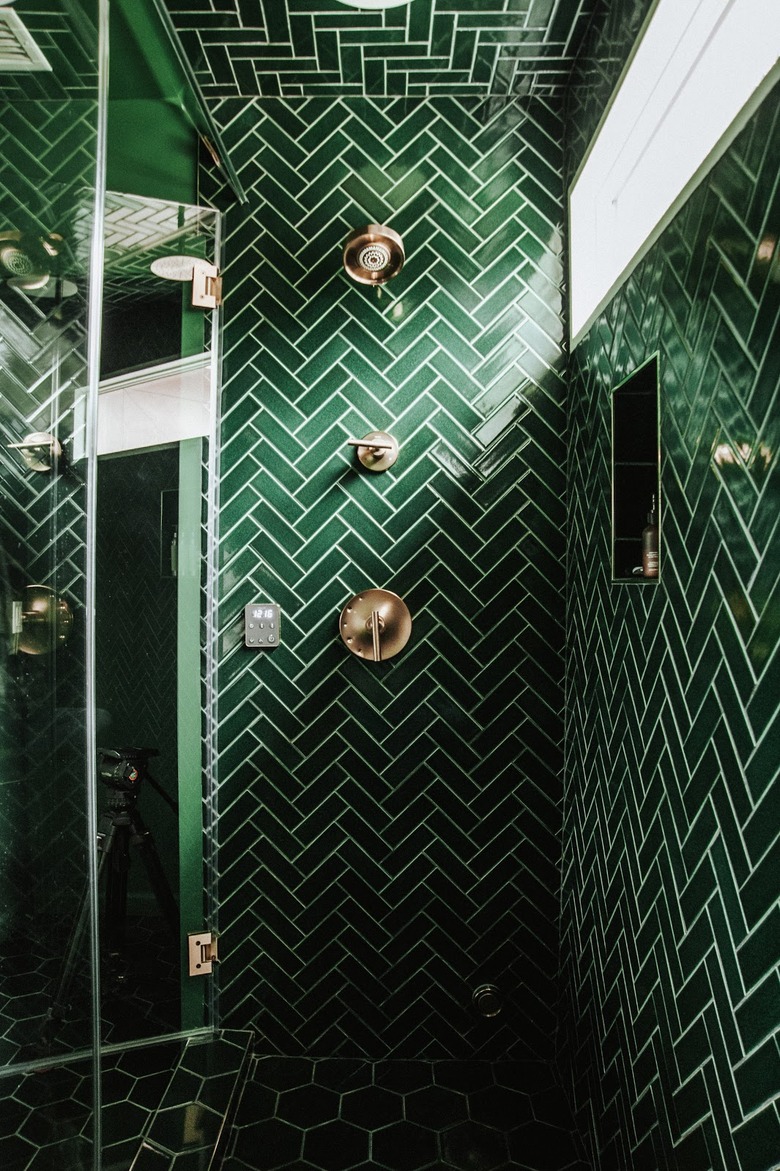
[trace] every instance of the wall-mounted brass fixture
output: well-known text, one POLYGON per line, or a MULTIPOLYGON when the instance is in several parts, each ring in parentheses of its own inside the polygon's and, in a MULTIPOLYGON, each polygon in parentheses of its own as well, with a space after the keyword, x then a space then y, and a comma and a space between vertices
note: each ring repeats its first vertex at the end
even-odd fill
POLYGON ((403 266, 405 255, 403 243, 399 234, 389 227, 375 224, 368 224, 352 233, 345 245, 343 256, 344 267, 350 277, 359 283, 370 285, 383 284, 398 274, 403 266))
POLYGON ((199 308, 216 309, 222 302, 222 281, 218 267, 201 258, 179 254, 156 257, 150 264, 151 271, 157 276, 171 281, 192 282, 192 305, 199 308))
POLYGON ((68 641, 73 625, 73 615, 69 602, 55 594, 50 587, 39 585, 26 586, 22 603, 14 603, 21 620, 15 620, 15 633, 18 637, 17 649, 25 654, 40 655, 49 654, 68 641))
POLYGON ((9 448, 19 450, 27 467, 35 471, 50 471, 63 454, 62 446, 56 438, 50 434, 41 432, 32 432, 21 443, 7 444, 9 448))
POLYGON ((343 610, 340 619, 340 632, 343 640, 350 651, 356 655, 370 661, 383 661, 396 655, 407 645, 412 629, 412 619, 406 603, 397 595, 385 589, 368 589, 353 597, 343 610))
POLYGON ((483 984, 473 991, 472 998, 472 1003, 478 1013, 485 1018, 492 1018, 498 1016, 502 1009, 502 997, 498 988, 491 984, 483 984))
POLYGON ((5 275, 10 286, 26 292, 37 291, 46 286, 49 281, 52 268, 57 264, 64 241, 59 232, 38 236, 34 233, 24 233, 20 231, 5 231, 0 234, 0 274, 5 275))
POLYGON ((386 470, 396 462, 399 450, 398 442, 385 431, 373 431, 361 439, 348 439, 346 443, 357 448, 357 456, 361 464, 370 471, 379 472, 386 470))

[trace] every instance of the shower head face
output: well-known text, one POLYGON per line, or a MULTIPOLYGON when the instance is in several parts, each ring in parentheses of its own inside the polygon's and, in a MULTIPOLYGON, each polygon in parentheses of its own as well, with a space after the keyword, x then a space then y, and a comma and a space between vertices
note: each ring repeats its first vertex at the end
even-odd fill
POLYGON ((344 267, 350 277, 359 283, 369 285, 377 285, 387 282, 400 272, 405 258, 404 247, 400 236, 392 229, 383 225, 369 224, 355 231, 348 239, 344 249, 343 259, 344 267))
POLYGON ((7 282, 13 287, 27 291, 42 290, 50 280, 50 274, 60 253, 63 237, 56 233, 40 236, 30 233, 24 234, 19 231, 0 232, 0 274, 6 274, 7 282))

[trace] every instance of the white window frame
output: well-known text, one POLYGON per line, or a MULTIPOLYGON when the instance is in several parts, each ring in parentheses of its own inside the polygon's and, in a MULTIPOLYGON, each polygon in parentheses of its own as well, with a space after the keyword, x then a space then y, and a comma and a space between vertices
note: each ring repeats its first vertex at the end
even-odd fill
POLYGON ((727 148, 780 77, 780 0, 656 0, 569 192, 569 275, 571 347, 576 345, 634 267, 646 253, 707 172, 727 148))

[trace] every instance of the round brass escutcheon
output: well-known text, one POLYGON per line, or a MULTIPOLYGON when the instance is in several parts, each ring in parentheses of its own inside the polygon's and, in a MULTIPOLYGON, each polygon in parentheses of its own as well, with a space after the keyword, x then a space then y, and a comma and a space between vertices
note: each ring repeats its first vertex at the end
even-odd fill
POLYGON ((396 594, 384 589, 368 589, 354 596, 341 612, 340 623, 341 637, 350 651, 356 655, 369 661, 386 660, 396 655, 406 646, 412 631, 412 619, 408 608, 403 600, 396 594))
POLYGON ((73 623, 73 614, 69 604, 64 598, 58 597, 50 587, 39 585, 30 585, 25 588, 22 606, 22 630, 19 636, 18 649, 24 653, 34 655, 50 654, 69 639, 73 623))
POLYGON ((502 998, 499 990, 495 985, 485 984, 474 990, 472 997, 472 1002, 477 1012, 485 1018, 492 1018, 498 1016, 502 1009, 502 998))
POLYGON ((385 431, 372 431, 360 441, 350 441, 357 449, 357 459, 368 471, 379 472, 389 469, 398 459, 399 447, 397 440, 385 431))
POLYGON ((343 264, 349 276, 359 283, 373 285, 385 283, 400 272, 405 258, 404 246, 400 235, 388 226, 369 224, 352 233, 345 245, 343 256, 343 264))

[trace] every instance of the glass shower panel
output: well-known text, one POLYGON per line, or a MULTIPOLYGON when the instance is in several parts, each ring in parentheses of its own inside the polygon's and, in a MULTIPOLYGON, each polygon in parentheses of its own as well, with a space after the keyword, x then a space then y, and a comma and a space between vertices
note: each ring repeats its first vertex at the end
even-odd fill
POLYGON ((0 177, 0 589, 2 593, 2 638, 0 642, 0 753, 0 1062, 5 1065, 90 1047, 92 1040, 92 980, 87 932, 80 952, 73 957, 72 1008, 61 1028, 48 1019, 85 888, 87 827, 86 672, 86 464, 83 428, 87 387, 89 264, 94 219, 98 131, 97 31, 93 4, 50 5, 18 0, 9 29, 24 28, 48 68, 15 73, 0 55, 0 141, 4 163, 0 177))
POLYGON ((208 441, 212 427, 213 313, 192 307, 192 269, 216 256, 217 214, 214 210, 108 192, 105 211, 106 252, 98 429, 95 688, 99 753, 99 824, 116 835, 100 880, 103 1038, 109 1045, 204 1025, 204 981, 191 981, 184 971, 186 932, 200 930, 204 921, 202 793, 202 694, 207 556, 205 543, 208 497, 208 441))
POLYGON ((101 161, 98 16, 104 0, 17 0, 13 6, 0 6, 0 329, 0 1119, 0 1166, 92 1166, 96 1153, 95 1093, 96 989, 94 977, 92 899, 86 895, 94 808, 91 801, 94 770, 88 750, 88 493, 94 457, 87 454, 84 423, 97 372, 88 370, 95 296, 91 283, 92 244, 101 161), (66 1020, 55 1010, 69 952, 69 1006, 66 1020), (84 922, 78 947, 70 948, 77 922, 84 922))

